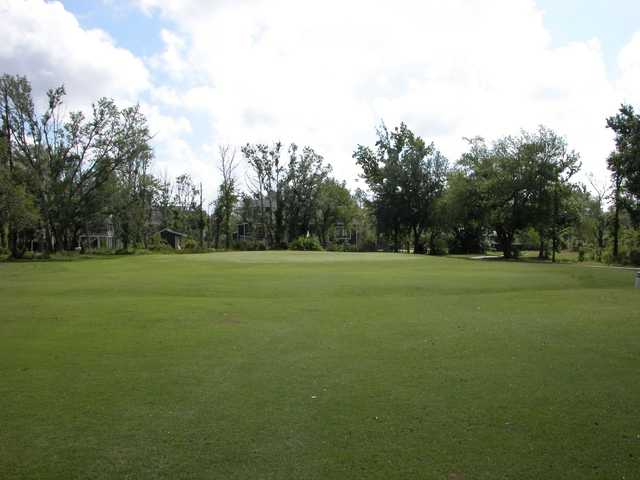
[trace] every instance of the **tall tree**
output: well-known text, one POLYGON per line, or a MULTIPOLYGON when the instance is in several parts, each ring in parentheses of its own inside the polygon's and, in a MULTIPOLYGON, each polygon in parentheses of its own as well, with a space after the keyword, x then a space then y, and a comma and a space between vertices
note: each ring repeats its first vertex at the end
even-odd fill
POLYGON ((32 98, 31 85, 25 77, 4 76, 3 83, 6 87, 13 156, 19 156, 32 180, 32 187, 43 222, 47 252, 55 248, 71 248, 88 215, 94 214, 96 207, 95 196, 101 187, 111 179, 113 173, 130 159, 149 151, 149 136, 144 119, 137 106, 120 110, 111 99, 102 98, 92 105, 92 112, 88 117, 80 111, 63 115, 64 86, 49 90, 47 94, 47 107, 42 115, 37 115, 32 98))
POLYGON ((331 170, 329 165, 324 164, 324 158, 307 145, 300 150, 296 144, 291 144, 289 148, 289 163, 282 196, 286 215, 289 238, 293 239, 301 235, 314 232, 316 216, 318 205, 320 186, 328 176, 331 170))
POLYGON ((463 155, 459 163, 473 188, 478 191, 484 223, 494 231, 505 258, 513 258, 514 252, 513 245, 517 232, 526 226, 529 219, 530 207, 528 185, 527 157, 521 139, 513 137, 507 137, 497 140, 490 149, 481 138, 474 139, 470 144, 470 150, 463 155))
POLYGON ((606 183, 600 182, 591 174, 589 180, 591 186, 595 194, 588 208, 592 223, 592 227, 594 231, 594 236, 595 258, 598 262, 602 261, 602 256, 605 246, 605 238, 607 227, 607 220, 605 208, 606 200, 610 193, 610 186, 606 183))
POLYGON ((572 187, 569 182, 572 177, 577 173, 580 167, 579 156, 573 151, 569 151, 566 140, 553 131, 545 127, 541 126, 534 135, 523 133, 523 139, 525 146, 533 156, 533 162, 530 180, 532 191, 533 212, 541 239, 541 247, 540 256, 543 256, 543 241, 545 234, 549 233, 552 241, 552 259, 555 263, 556 256, 559 246, 559 232, 571 219, 569 200, 572 198, 572 187))
POLYGON ((222 176, 222 181, 219 187, 218 199, 216 203, 216 212, 218 229, 222 228, 225 234, 225 247, 229 250, 232 235, 231 226, 231 218, 236 204, 238 200, 238 195, 235 175, 236 163, 236 151, 230 145, 223 145, 219 147, 219 171, 222 176))
POLYGON ((347 228, 356 214, 356 205, 354 200, 346 186, 345 182, 339 182, 333 178, 328 178, 320 184, 318 196, 317 225, 317 232, 321 242, 324 243, 328 242, 330 233, 339 221, 347 228))
POLYGON ((374 194, 374 201, 379 205, 378 209, 383 225, 393 228, 397 248, 399 230, 403 225, 412 233, 414 253, 422 253, 424 249, 421 237, 433 219, 435 201, 444 193, 447 171, 447 160, 435 147, 433 143, 427 145, 423 139, 413 133, 403 122, 400 126, 390 132, 383 124, 378 130, 378 139, 374 149, 359 145, 353 155, 357 163, 363 168, 363 177, 374 194), (394 215, 398 220, 393 220, 394 215))
POLYGON ((285 176, 284 166, 280 163, 280 153, 282 145, 279 141, 270 146, 265 144, 247 144, 240 149, 250 168, 250 174, 248 178, 248 186, 251 193, 258 203, 260 220, 265 232, 265 243, 267 248, 274 243, 279 244, 283 241, 283 227, 282 189, 285 176))
POLYGON ((636 226, 640 224, 640 115, 635 112, 631 105, 622 105, 617 114, 607 119, 607 127, 615 132, 616 153, 610 157, 608 165, 614 176, 614 183, 619 182, 620 203, 629 213, 636 226))

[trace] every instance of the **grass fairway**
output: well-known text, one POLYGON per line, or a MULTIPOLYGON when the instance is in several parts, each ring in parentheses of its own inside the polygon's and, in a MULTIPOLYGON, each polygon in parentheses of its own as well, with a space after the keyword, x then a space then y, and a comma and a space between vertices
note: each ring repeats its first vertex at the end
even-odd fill
POLYGON ((0 264, 0 479, 26 478, 391 479, 640 479, 640 290, 633 289, 633 272, 566 265, 542 265, 385 254, 252 252, 197 255, 150 256, 58 262, 0 264))

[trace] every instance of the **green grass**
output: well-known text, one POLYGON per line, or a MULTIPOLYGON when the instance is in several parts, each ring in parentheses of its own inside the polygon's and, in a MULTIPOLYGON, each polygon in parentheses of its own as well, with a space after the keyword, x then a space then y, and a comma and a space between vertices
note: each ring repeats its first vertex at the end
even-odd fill
POLYGON ((633 289, 633 272, 581 266, 479 261, 386 254, 254 252, 167 256, 158 255, 65 262, 0 263, 0 479, 34 478, 381 479, 446 479, 454 472, 467 479, 631 479, 640 477, 640 290, 633 289))

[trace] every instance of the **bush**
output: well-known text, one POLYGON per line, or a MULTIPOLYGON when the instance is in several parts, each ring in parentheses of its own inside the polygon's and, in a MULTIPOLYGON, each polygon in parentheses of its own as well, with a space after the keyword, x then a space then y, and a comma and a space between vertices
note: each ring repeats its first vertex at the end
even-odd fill
POLYGON ((82 255, 83 254, 94 255, 113 255, 117 252, 113 249, 104 248, 100 248, 98 249, 85 249, 81 250, 82 255))
POLYGON ((150 240, 149 245, 149 250, 159 252, 169 252, 173 250, 165 240, 161 236, 159 232, 153 235, 150 240))
POLYGON ((190 238, 187 238, 184 242, 184 246, 182 247, 186 250, 194 250, 198 248, 198 244, 197 243, 194 239, 190 238))
POLYGON ((430 245, 429 253, 430 255, 439 256, 448 255, 448 242, 445 238, 439 237, 430 245))
POLYGON ((252 240, 239 240, 233 244, 233 249, 241 251, 250 251, 265 250, 266 248, 263 242, 252 240))
POLYGON ((628 265, 640 266, 640 230, 625 229, 621 231, 619 245, 619 253, 618 258, 614 258, 612 251, 612 246, 609 246, 602 256, 602 261, 608 264, 616 263, 628 265))
POLYGON ((283 241, 278 242, 280 243, 276 243, 270 248, 273 250, 286 250, 288 249, 288 245, 287 242, 283 241))
POLYGON ((378 250, 377 245, 375 239, 366 239, 368 240, 360 241, 358 244, 358 251, 363 252, 375 252, 378 250))
POLYGON ((348 243, 333 243, 329 242, 326 246, 325 250, 333 252, 357 252, 358 250, 355 245, 348 243))
POLYGON ((290 250, 307 251, 322 251, 323 249, 318 237, 314 236, 300 236, 290 243, 289 248, 290 250))

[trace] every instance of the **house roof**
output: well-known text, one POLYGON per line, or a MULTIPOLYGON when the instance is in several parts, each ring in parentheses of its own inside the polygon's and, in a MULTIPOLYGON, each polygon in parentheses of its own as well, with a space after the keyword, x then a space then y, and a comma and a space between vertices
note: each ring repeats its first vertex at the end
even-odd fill
POLYGON ((178 236, 184 237, 188 236, 186 234, 179 232, 173 230, 168 228, 163 228, 165 229, 160 230, 160 233, 165 232, 178 236))

